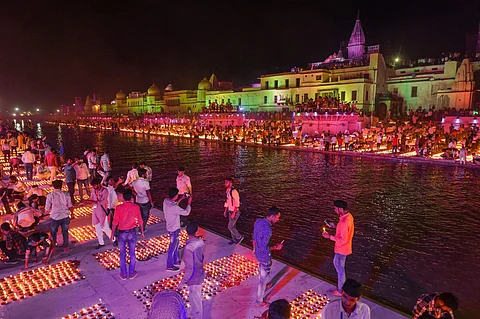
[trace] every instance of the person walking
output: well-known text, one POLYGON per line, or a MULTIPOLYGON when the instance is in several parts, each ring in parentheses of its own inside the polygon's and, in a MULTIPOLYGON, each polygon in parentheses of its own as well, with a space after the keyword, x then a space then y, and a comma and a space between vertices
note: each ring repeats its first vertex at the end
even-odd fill
POLYGON ((176 203, 182 201, 186 195, 180 196, 177 188, 170 188, 168 191, 169 198, 164 199, 163 204, 163 208, 166 224, 166 228, 170 237, 170 244, 168 249, 167 262, 167 271, 175 272, 180 270, 180 260, 178 252, 179 246, 180 224, 180 215, 188 216, 191 211, 192 196, 188 197, 188 204, 185 209, 182 208, 176 203))
POLYGON ((413 315, 413 319, 426 319, 431 318, 450 319, 454 319, 453 311, 457 310, 459 302, 458 298, 454 294, 450 293, 435 293, 433 294, 424 294, 418 299, 416 304, 412 311, 413 315))
POLYGON ((371 313, 368 305, 359 301, 361 296, 361 289, 362 285, 353 279, 347 279, 342 287, 342 295, 341 299, 330 301, 325 307, 322 312, 322 318, 325 319, 351 318, 360 319, 371 319, 371 313))
POLYGON ((97 170, 99 163, 99 158, 97 154, 96 148, 93 148, 92 150, 87 156, 88 170, 89 168, 90 177, 92 181, 97 177, 97 170))
POLYGON ((229 221, 228 224, 228 228, 231 233, 231 237, 232 239, 228 245, 239 244, 243 241, 244 237, 240 234, 236 228, 236 224, 241 214, 240 209, 240 199, 239 192, 233 186, 233 178, 225 178, 226 196, 226 201, 224 205, 225 208, 224 213, 224 217, 228 217, 229 221))
POLYGON ((22 161, 24 164, 25 169, 26 173, 26 179, 30 181, 31 180, 33 179, 33 166, 35 162, 35 154, 32 153, 30 147, 28 147, 26 151, 22 156, 22 161))
POLYGON ((102 184, 104 184, 109 176, 111 176, 111 172, 112 170, 111 165, 111 161, 109 156, 109 152, 108 150, 104 150, 104 154, 101 156, 100 161, 100 166, 104 173, 102 180, 102 184))
POLYGON ((348 255, 352 254, 352 242, 354 234, 354 219, 351 213, 347 212, 347 203, 342 200, 335 200, 334 203, 335 214, 339 216, 339 221, 337 225, 332 222, 329 227, 336 228, 336 232, 335 235, 330 235, 324 228, 322 236, 335 242, 335 246, 334 250, 335 254, 333 262, 336 270, 338 279, 337 284, 337 289, 330 292, 336 296, 342 296, 342 287, 346 280, 345 267, 346 259, 348 255))
POLYGON ((184 251, 183 260, 185 264, 185 271, 182 280, 179 284, 178 288, 182 288, 185 284, 188 286, 189 294, 189 298, 191 306, 190 309, 190 318, 203 319, 203 308, 202 285, 206 276, 204 268, 204 250, 205 244, 203 239, 195 237, 199 227, 195 221, 191 221, 186 227, 188 238, 184 251))
POLYGON ((260 306, 267 306, 270 304, 264 301, 264 295, 267 285, 267 281, 271 270, 272 262, 271 250, 281 250, 283 247, 283 242, 270 246, 270 240, 272 236, 272 225, 276 223, 280 220, 280 210, 276 207, 272 207, 268 209, 268 212, 266 218, 257 219, 254 225, 254 229, 252 237, 252 241, 254 254, 258 262, 259 272, 258 276, 259 280, 256 299, 256 303, 260 306))
MULTIPOLYGON (((187 196, 192 195, 192 187, 190 178, 185 173, 185 168, 183 167, 179 167, 177 171, 177 176, 176 181, 177 189, 179 190, 179 194, 183 195, 184 194, 187 196)), ((180 216, 180 220, 182 228, 188 224, 188 217, 184 216, 180 216)))
POLYGON ((107 207, 108 195, 108 190, 102 186, 100 178, 94 178, 91 183, 93 190, 90 197, 90 201, 94 203, 92 213, 92 223, 95 228, 98 240, 98 244, 95 249, 103 248, 105 244, 104 242, 103 233, 105 232, 108 238, 111 238, 111 231, 107 217, 108 215, 107 207))
POLYGON ((133 279, 137 274, 135 269, 136 263, 135 249, 137 240, 135 227, 137 219, 140 226, 141 236, 142 240, 145 240, 141 213, 138 205, 134 204, 132 190, 126 188, 123 193, 124 203, 117 206, 113 222, 113 228, 110 239, 113 243, 115 234, 118 228, 118 236, 117 238, 120 251, 120 278, 123 280, 127 279, 126 252, 127 246, 128 244, 128 250, 130 261, 128 274, 130 279, 133 279))
POLYGON ((146 179, 146 175, 147 173, 145 169, 138 169, 139 178, 131 183, 131 185, 135 191, 136 195, 136 202, 140 207, 141 212, 143 221, 143 227, 146 231, 146 225, 149 218, 151 208, 153 207, 153 201, 150 190, 150 183, 146 179))
POLYGON ((62 190, 63 181, 59 180, 55 180, 53 183, 54 191, 47 195, 45 207, 45 211, 50 214, 51 220, 51 234, 54 247, 57 242, 57 237, 58 227, 60 226, 62 230, 63 242, 63 247, 64 251, 68 251, 69 241, 69 236, 68 232, 70 221, 70 214, 73 206, 71 200, 70 196, 67 192, 63 192, 62 190))

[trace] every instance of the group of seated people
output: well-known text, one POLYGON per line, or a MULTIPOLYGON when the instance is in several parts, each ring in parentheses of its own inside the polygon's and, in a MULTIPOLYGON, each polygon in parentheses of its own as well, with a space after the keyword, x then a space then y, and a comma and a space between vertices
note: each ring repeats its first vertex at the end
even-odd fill
POLYGON ((1 232, 3 235, 3 239, 0 243, 0 248, 8 259, 4 263, 11 264, 17 264, 20 260, 25 261, 24 269, 28 268, 29 261, 33 259, 36 263, 41 252, 43 253, 42 261, 48 264, 54 249, 53 242, 48 234, 44 232, 35 232, 28 236, 28 239, 18 231, 13 228, 8 222, 4 222, 0 227, 1 232))

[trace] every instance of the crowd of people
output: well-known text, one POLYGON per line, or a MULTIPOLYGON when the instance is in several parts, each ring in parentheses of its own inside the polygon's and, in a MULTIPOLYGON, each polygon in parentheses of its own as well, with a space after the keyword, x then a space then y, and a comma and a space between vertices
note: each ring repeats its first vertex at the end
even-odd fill
MULTIPOLYGON (((84 152, 73 157, 67 155, 62 141, 58 147, 63 150, 60 155, 43 139, 36 139, 36 148, 24 144, 18 145, 22 161, 12 170, 7 183, 1 182, 2 202, 8 214, 9 204, 15 203, 17 208, 13 215, 13 223, 4 222, 0 227, 4 240, 0 242, 0 248, 8 259, 5 263, 17 263, 24 260, 24 269, 28 269, 30 262, 35 262, 42 253, 42 262, 48 263, 58 246, 57 234, 60 227, 62 234, 63 250, 69 250, 69 225, 76 205, 92 204, 92 224, 96 231, 98 243, 95 249, 105 247, 104 234, 120 249, 120 277, 123 281, 137 276, 135 249, 138 233, 144 241, 150 212, 154 204, 150 188, 153 177, 152 169, 144 162, 133 163, 125 178, 112 176, 112 162, 108 149, 101 151, 95 147, 86 147, 84 152), (48 176, 37 174, 37 178, 50 178, 53 190, 48 194, 36 184, 29 188, 15 175, 19 175, 22 163, 28 180, 33 180, 33 167, 41 164, 48 169, 48 176), (36 227, 45 218, 49 218, 50 232, 37 231, 36 227), (64 174, 67 191, 62 190, 64 182, 56 177, 58 173, 64 174), (75 184, 80 195, 78 203, 75 196, 75 184), (83 188, 88 196, 88 200, 83 197, 83 188), (130 260, 127 267, 127 253, 130 260)), ((196 222, 188 219, 192 209, 193 193, 192 183, 184 167, 178 167, 175 187, 168 188, 168 197, 163 200, 162 206, 168 234, 170 238, 165 269, 170 272, 180 272, 181 260, 179 252, 180 232, 183 227, 189 236, 183 254, 185 273, 176 291, 180 292, 187 286, 191 306, 188 312, 192 318, 203 318, 202 285, 205 278, 204 261, 205 241, 197 236, 198 226, 196 222)), ((354 219, 345 200, 334 200, 333 206, 339 222, 325 221, 322 236, 334 242, 334 266, 337 273, 337 287, 329 293, 341 299, 329 303, 323 311, 322 318, 330 319, 345 317, 370 318, 370 307, 361 301, 361 284, 346 275, 345 268, 347 257, 353 253, 354 219)), ((282 250, 285 242, 271 243, 273 226, 280 221, 281 211, 273 205, 264 217, 255 221, 252 238, 253 251, 258 263, 258 284, 256 302, 261 307, 270 307, 266 314, 267 318, 290 318, 290 305, 283 299, 270 303, 265 300, 265 292, 274 287, 269 281, 273 260, 271 252, 282 250)), ((453 318, 453 311, 458 308, 458 298, 450 293, 421 295, 413 310, 414 319, 453 318)), ((236 225, 243 212, 244 195, 235 187, 233 178, 225 178, 224 218, 228 218, 228 229, 231 234, 230 245, 239 245, 246 238, 237 230, 236 225)), ((391 134, 393 139, 415 133, 436 135, 438 127, 432 124, 421 128, 409 123, 391 133, 380 126, 379 130, 369 129, 366 135, 373 132, 379 136, 391 134)), ((166 303, 155 301, 164 298, 173 298, 181 302, 175 295, 158 294, 155 298, 149 313, 150 318, 165 318, 158 315, 165 312, 166 303)), ((326 134, 325 139, 325 151, 335 150, 349 144, 349 140, 338 142, 344 136, 326 134)), ((465 128, 453 136, 465 142, 464 148, 471 144, 472 130, 465 128)), ((263 130, 292 128, 288 122, 279 123, 264 123, 263 130)), ((23 134, 6 128, 5 138, 10 140, 23 134)), ((226 134, 241 134, 244 128, 231 128, 226 134)), ((373 147, 381 148, 382 142, 377 139, 373 147)), ((401 148, 402 143, 395 144, 392 139, 392 147, 401 148)), ((185 306, 178 306, 179 312, 185 311, 185 306)))
POLYGON ((258 144, 272 146, 291 146, 311 148, 323 151, 345 151, 378 154, 404 155, 457 161, 464 165, 468 160, 474 164, 480 164, 480 128, 476 125, 452 125, 445 127, 437 118, 444 115, 445 110, 440 111, 419 109, 408 113, 408 120, 392 122, 388 121, 381 121, 373 125, 368 125, 357 131, 342 130, 342 131, 327 130, 318 131, 312 130, 299 115, 290 120, 280 119, 244 120, 242 125, 231 125, 209 124, 198 119, 193 119, 182 123, 170 121, 166 122, 157 122, 145 119, 110 121, 96 120, 83 120, 69 123, 73 126, 87 126, 106 129, 125 130, 148 134, 172 135, 190 138, 216 140, 225 142, 258 144))

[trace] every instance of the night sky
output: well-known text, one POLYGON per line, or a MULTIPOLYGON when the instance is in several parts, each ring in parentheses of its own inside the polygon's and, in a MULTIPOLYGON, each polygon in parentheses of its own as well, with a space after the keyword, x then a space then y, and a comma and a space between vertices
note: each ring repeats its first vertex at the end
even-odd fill
POLYGON ((414 59, 427 56, 438 57, 444 52, 465 51, 466 34, 476 34, 480 17, 480 1, 328 1, 271 1, 224 1, 220 2, 148 1, 121 2, 99 1, 18 1, 3 2, 0 15, 0 110, 4 112, 17 106, 24 110, 32 110, 37 107, 54 111, 60 104, 72 104, 74 96, 84 96, 99 93, 105 102, 113 98, 117 90, 144 92, 153 81, 162 89, 171 81, 175 89, 195 88, 204 75, 209 76, 214 70, 220 80, 233 81, 236 87, 256 82, 260 74, 289 70, 293 66, 305 67, 307 63, 321 61, 338 49, 340 40, 347 41, 353 28, 358 9, 368 45, 380 44, 382 53, 389 57, 398 55, 404 58, 414 59))

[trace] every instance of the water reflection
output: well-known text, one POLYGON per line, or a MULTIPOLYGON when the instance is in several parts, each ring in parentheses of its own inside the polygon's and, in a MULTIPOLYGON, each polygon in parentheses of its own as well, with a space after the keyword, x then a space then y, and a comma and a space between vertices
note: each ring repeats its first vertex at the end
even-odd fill
MULTIPOLYGON (((134 161, 146 160, 153 171, 154 179, 152 187, 155 202, 160 203, 169 187, 174 186, 177 166, 185 166, 192 181, 195 197, 192 216, 204 225, 228 236, 227 220, 223 218, 223 178, 235 175, 237 184, 246 194, 249 209, 238 221, 239 231, 250 237, 255 219, 263 216, 270 205, 277 205, 282 210, 282 221, 275 226, 273 243, 285 239, 285 246, 278 256, 309 271, 330 278, 335 278, 335 271, 332 264, 333 244, 320 237, 324 218, 334 219, 332 199, 343 198, 348 202, 356 221, 356 235, 354 239, 354 253, 347 261, 347 275, 365 284, 369 295, 409 312, 419 294, 437 291, 452 291, 460 297, 462 310, 456 318, 474 318, 475 302, 480 299, 480 279, 470 275, 480 273, 480 256, 475 253, 480 244, 480 224, 478 217, 479 186, 478 173, 465 169, 348 157, 247 146, 237 146, 207 141, 199 141, 116 132, 103 133, 91 131, 63 129, 62 134, 70 156, 80 154, 85 145, 107 147, 111 150, 115 176, 124 175, 134 161)), ((53 128, 44 127, 48 137, 55 137, 58 132, 53 128)))

